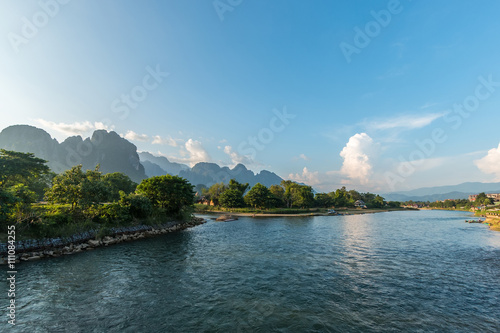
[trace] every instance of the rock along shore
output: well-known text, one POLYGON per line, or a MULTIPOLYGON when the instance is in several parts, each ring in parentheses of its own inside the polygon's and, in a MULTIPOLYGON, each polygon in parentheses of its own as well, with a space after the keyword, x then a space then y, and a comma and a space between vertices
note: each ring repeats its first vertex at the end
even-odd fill
MULTIPOLYGON (((50 257, 56 257, 73 254, 85 251, 89 251, 99 247, 122 243, 169 233, 178 231, 206 223, 206 219, 195 217, 190 222, 183 222, 173 223, 153 227, 149 226, 136 226, 132 228, 140 231, 127 231, 127 228, 123 228, 109 236, 106 236, 100 240, 96 239, 83 239, 69 243, 49 243, 41 242, 41 245, 32 249, 24 249, 21 247, 18 251, 16 248, 16 263, 23 261, 32 261, 50 257)), ((0 261, 0 265, 7 265, 7 253, 2 250, 0 261)))

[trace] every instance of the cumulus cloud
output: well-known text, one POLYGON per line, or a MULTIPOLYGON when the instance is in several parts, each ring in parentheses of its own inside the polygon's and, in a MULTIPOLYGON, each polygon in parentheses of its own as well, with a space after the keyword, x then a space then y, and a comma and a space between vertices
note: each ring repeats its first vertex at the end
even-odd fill
POLYGON ((153 137, 153 139, 152 144, 167 145, 174 147, 177 147, 178 145, 177 141, 169 136, 164 138, 158 135, 157 135, 153 137))
POLYGON ((225 153, 230 157, 233 164, 232 166, 234 166, 240 163, 241 163, 248 167, 254 164, 254 161, 248 156, 239 154, 238 152, 234 151, 232 147, 228 145, 224 147, 224 153, 225 153))
POLYGON ((340 155, 344 160, 341 170, 341 174, 348 177, 349 179, 357 181, 361 184, 366 185, 369 181, 369 179, 373 172, 372 162, 369 157, 375 147, 373 139, 365 133, 358 133, 351 137, 346 145, 340 153, 340 155))
POLYGON ((424 127, 430 124, 434 121, 444 116, 446 113, 430 113, 432 114, 418 115, 403 115, 397 116, 392 118, 379 121, 372 121, 366 124, 369 128, 381 130, 393 129, 397 128, 410 129, 415 129, 424 127))
POLYGON ((481 172, 488 174, 493 174, 495 177, 494 181, 500 181, 500 145, 496 148, 490 149, 487 154, 487 155, 480 159, 474 161, 474 164, 478 167, 481 172))
POLYGON ((108 126, 101 122, 96 122, 92 123, 88 121, 69 123, 61 123, 63 122, 58 123, 41 119, 36 119, 37 122, 41 124, 42 127, 50 129, 55 130, 66 135, 72 136, 75 135, 83 135, 91 131, 99 129, 111 130, 115 127, 111 126, 108 126))
POLYGON ((289 174, 288 178, 292 180, 300 183, 304 183, 311 186, 317 185, 321 183, 318 172, 312 172, 307 169, 307 167, 304 167, 301 174, 298 173, 294 174, 293 173, 289 174))
POLYGON ((133 131, 129 130, 125 135, 121 135, 126 139, 132 141, 140 141, 145 142, 149 140, 149 136, 145 134, 138 134, 133 131))
POLYGON ((180 163, 189 164, 191 167, 200 162, 210 162, 211 158, 207 151, 205 150, 200 141, 190 139, 185 142, 184 146, 180 146, 180 155, 183 157, 168 156, 169 160, 180 163))

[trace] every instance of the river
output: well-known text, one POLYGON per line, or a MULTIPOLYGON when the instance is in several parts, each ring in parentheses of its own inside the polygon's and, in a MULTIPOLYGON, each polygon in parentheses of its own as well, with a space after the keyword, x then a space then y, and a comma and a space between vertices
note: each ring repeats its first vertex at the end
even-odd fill
MULTIPOLYGON (((471 214, 445 211, 411 211, 345 216, 254 218, 248 217, 232 222, 212 222, 180 232, 62 257, 19 264, 16 283, 17 325, 8 332, 315 332, 383 332, 387 331, 482 332, 500 332, 500 232, 490 231, 485 225, 463 223, 471 214)), ((7 285, 4 280, 0 284, 2 308, 7 306, 7 285)), ((0 331, 9 326, 3 313, 0 331)))

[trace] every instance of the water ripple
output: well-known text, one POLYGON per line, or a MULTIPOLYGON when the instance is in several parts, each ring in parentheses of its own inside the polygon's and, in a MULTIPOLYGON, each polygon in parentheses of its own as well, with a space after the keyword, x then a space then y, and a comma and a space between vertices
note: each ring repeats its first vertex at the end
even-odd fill
POLYGON ((498 332, 500 325, 498 315, 500 292, 497 281, 500 274, 500 233, 491 232, 484 225, 468 225, 463 222, 466 216, 455 212, 395 212, 360 216, 254 219, 245 217, 234 223, 210 223, 182 232, 64 257, 19 265, 17 303, 18 332, 318 332, 401 331, 418 332, 498 332))

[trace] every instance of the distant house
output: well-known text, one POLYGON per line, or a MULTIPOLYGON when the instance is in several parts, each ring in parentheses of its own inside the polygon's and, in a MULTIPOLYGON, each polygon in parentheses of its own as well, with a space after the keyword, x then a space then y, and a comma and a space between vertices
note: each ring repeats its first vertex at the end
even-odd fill
POLYGON ((366 208, 366 206, 365 202, 361 200, 358 200, 354 203, 355 207, 360 208, 366 208))
POLYGON ((211 206, 214 206, 214 202, 212 200, 208 200, 206 197, 202 196, 198 201, 198 203, 211 206))
MULTIPOLYGON (((489 193, 485 195, 488 196, 486 197, 493 199, 495 201, 500 201, 500 193, 489 193)), ((469 195, 468 199, 472 202, 476 201, 478 194, 474 194, 476 195, 469 195)))

